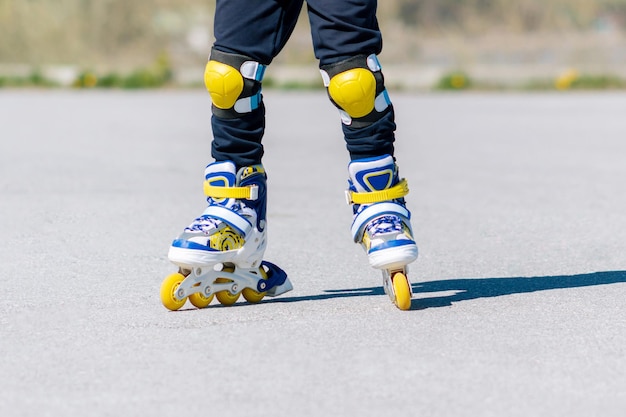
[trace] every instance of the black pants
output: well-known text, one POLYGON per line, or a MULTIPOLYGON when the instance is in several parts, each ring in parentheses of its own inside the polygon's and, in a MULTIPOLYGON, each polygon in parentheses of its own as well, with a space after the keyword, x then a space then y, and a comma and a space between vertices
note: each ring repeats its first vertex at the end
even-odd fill
MULTIPOLYGON (((296 25, 304 0, 217 0, 214 22, 215 50, 248 56, 265 65, 269 65, 285 45, 296 25)), ((379 54, 382 48, 382 40, 376 16, 377 0, 307 0, 307 8, 311 28, 314 51, 320 66, 334 63, 358 55, 379 54)), ((233 120, 212 116, 212 126, 214 138, 212 145, 212 156, 217 160, 233 160, 238 167, 260 163, 263 155, 262 139, 265 127, 265 110, 262 104, 255 110, 233 120)), ((352 128, 343 124, 343 133, 351 159, 360 159, 393 153, 395 124, 393 109, 374 124, 361 128, 352 128)))

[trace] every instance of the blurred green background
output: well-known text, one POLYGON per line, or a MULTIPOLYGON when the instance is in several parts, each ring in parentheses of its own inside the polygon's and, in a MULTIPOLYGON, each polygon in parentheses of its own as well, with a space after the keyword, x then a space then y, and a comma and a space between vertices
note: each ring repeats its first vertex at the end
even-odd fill
MULTIPOLYGON (((455 89, 478 88, 487 89, 520 88, 530 89, 623 88, 626 77, 626 0, 380 0, 378 13, 385 44, 381 59, 391 87, 407 89, 424 88, 455 89)), ((214 0, 0 0, 0 86, 34 85, 129 88, 200 85, 204 66, 212 43, 212 25, 214 0)), ((268 71, 267 85, 302 88, 321 85, 313 53, 305 10, 290 42, 268 71)))

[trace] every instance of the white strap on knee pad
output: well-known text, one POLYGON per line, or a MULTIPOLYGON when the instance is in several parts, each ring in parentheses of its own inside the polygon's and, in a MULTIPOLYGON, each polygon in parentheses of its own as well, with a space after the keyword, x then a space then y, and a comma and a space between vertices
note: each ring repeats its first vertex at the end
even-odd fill
POLYGON ((381 71, 382 68, 376 54, 372 54, 367 57, 366 61, 369 68, 372 72, 376 72, 381 71))
POLYGON ((261 100, 261 92, 249 97, 239 99, 235 102, 234 109, 237 113, 248 113, 258 108, 260 104, 261 100))
MULTIPOLYGON (((240 67, 239 71, 244 78, 260 82, 262 81, 265 72, 266 66, 255 61, 245 61, 240 67)), ((258 108, 261 101, 261 91, 252 96, 239 99, 235 102, 234 109, 237 113, 248 113, 258 108)))
MULTIPOLYGON (((386 87, 375 99, 375 109, 377 112, 381 112, 385 110, 391 103, 386 87)), ((377 72, 382 70, 382 67, 378 58, 376 54, 372 54, 368 56, 366 61, 369 69, 373 72, 377 72)))
POLYGON ((266 66, 255 61, 245 61, 240 68, 240 72, 244 78, 245 78, 261 82, 263 78, 265 72, 266 66))
POLYGON ((388 94, 387 89, 385 89, 376 97, 375 102, 375 110, 379 112, 381 112, 385 110, 390 104, 391 106, 391 101, 388 94))

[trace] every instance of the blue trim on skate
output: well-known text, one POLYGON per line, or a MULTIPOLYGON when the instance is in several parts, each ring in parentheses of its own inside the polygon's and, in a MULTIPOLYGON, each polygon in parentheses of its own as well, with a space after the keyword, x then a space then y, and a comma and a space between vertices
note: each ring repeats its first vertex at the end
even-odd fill
POLYGON ((171 247, 175 247, 185 249, 200 250, 210 252, 217 252, 217 250, 212 248, 208 246, 202 245, 188 240, 180 239, 175 239, 172 243, 171 247))
POLYGON ((261 267, 267 267, 267 272, 268 278, 264 280, 260 280, 257 285, 257 292, 265 292, 271 289, 280 285, 284 284, 287 279, 287 273, 276 265, 270 262, 266 261, 262 261, 261 267))
POLYGON ((368 253, 372 253, 381 250, 398 247, 410 245, 416 245, 416 242, 412 240, 400 239, 396 240, 392 240, 387 242, 385 242, 372 248, 368 251, 368 253))

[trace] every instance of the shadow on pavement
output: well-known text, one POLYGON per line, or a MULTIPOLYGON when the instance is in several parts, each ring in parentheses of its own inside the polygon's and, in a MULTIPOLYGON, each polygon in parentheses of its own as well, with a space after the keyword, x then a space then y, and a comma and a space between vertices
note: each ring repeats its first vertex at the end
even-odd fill
POLYGON ((421 309, 450 306, 452 303, 480 298, 497 297, 507 295, 559 289, 573 288, 621 283, 626 282, 626 271, 609 271, 575 275, 531 277, 493 278, 479 279, 459 279, 443 280, 419 283, 413 285, 414 297, 412 305, 412 309, 421 309), (451 292, 450 294, 428 297, 428 293, 451 292))
MULTIPOLYGON (((413 284, 414 297, 412 301, 412 310, 421 310, 429 308, 451 306, 452 303, 481 298, 497 297, 506 295, 527 293, 540 291, 612 284, 626 282, 626 271, 606 271, 574 275, 531 277, 488 278, 442 280, 417 283, 413 284)), ((281 297, 271 300, 265 299, 264 302, 293 302, 364 296, 373 296, 384 295, 383 287, 330 290, 325 290, 324 294, 296 297, 281 297)))

